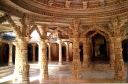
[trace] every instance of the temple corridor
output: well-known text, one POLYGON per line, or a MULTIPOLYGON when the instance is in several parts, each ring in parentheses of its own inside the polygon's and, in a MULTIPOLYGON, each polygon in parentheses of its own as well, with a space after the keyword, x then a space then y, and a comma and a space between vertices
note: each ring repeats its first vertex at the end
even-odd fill
POLYGON ((0 0, 0 83, 4 83, 32 84, 70 84, 93 83, 128 83, 128 0, 0 0))

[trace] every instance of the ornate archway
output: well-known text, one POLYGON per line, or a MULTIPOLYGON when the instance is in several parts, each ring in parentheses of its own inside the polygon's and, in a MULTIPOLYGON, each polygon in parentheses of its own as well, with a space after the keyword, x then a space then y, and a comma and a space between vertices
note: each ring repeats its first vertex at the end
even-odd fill
POLYGON ((92 37, 91 38, 91 44, 92 50, 91 61, 94 62, 101 62, 99 63, 104 62, 108 62, 109 61, 109 57, 107 53, 108 53, 107 48, 107 43, 105 37, 98 33, 96 34, 92 37))
POLYGON ((91 28, 93 29, 89 29, 88 32, 87 30, 85 34, 86 38, 86 45, 87 45, 85 50, 87 51, 86 53, 88 54, 86 55, 88 60, 88 62, 92 63, 94 61, 98 61, 99 64, 99 62, 102 63, 100 62, 105 63, 110 63, 111 65, 111 59, 110 48, 110 44, 111 40, 110 39, 111 35, 110 33, 103 30, 99 28, 95 29, 97 28, 91 28))

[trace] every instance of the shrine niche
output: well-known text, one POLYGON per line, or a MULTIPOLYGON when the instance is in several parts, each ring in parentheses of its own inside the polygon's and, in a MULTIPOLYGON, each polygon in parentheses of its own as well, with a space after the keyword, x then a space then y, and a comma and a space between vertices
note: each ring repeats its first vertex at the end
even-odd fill
POLYGON ((105 37, 99 34, 97 34, 95 35, 91 38, 92 43, 91 41, 92 45, 91 44, 92 48, 92 53, 93 53, 91 57, 91 61, 94 62, 101 62, 99 61, 104 62, 109 60, 109 57, 107 55, 107 48, 106 39, 104 38, 105 37))
POLYGON ((86 35, 87 42, 89 47, 88 46, 87 52, 88 50, 88 57, 89 55, 88 59, 90 62, 91 63, 109 63, 110 61, 110 55, 111 57, 110 52, 110 46, 109 39, 106 33, 103 32, 105 31, 101 31, 97 29, 98 30, 93 30, 89 31, 86 35))
POLYGON ((81 41, 79 44, 80 53, 79 51, 80 55, 80 60, 82 64, 83 62, 83 43, 81 41))

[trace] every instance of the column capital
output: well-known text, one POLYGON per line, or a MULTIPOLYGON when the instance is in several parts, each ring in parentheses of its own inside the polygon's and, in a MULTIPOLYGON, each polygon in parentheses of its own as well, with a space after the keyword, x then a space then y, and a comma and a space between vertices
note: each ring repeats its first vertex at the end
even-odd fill
POLYGON ((35 43, 30 44, 34 47, 38 44, 35 43))
POLYGON ((67 44, 65 45, 68 46, 70 42, 68 41, 67 41, 63 43, 67 44))
POLYGON ((64 42, 60 39, 58 39, 57 42, 58 44, 62 44, 64 42))
POLYGON ((12 41, 11 43, 9 42, 8 42, 8 45, 14 45, 12 41))
POLYGON ((16 40, 18 42, 28 42, 30 39, 30 37, 24 37, 20 36, 22 37, 17 37, 16 40))
POLYGON ((47 45, 50 46, 51 46, 52 43, 51 42, 47 42, 47 45))

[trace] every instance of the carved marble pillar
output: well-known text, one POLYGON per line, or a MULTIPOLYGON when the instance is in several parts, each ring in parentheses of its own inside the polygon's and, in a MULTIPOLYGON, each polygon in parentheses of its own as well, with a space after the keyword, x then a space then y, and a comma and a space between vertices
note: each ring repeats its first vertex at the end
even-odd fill
POLYGON ((35 55, 36 44, 32 44, 32 51, 33 55, 32 53, 33 57, 32 56, 33 59, 33 63, 36 62, 35 55))
POLYGON ((86 68, 88 67, 89 63, 89 52, 88 54, 89 44, 86 42, 88 42, 86 37, 85 39, 84 37, 83 44, 83 67, 86 68))
POLYGON ((58 42, 59 46, 59 63, 57 64, 62 65, 62 46, 60 38, 58 42))
POLYGON ((52 61, 51 56, 51 43, 48 43, 48 55, 49 59, 48 59, 50 63, 52 61))
POLYGON ((113 37, 111 37, 111 41, 109 45, 110 45, 110 49, 109 47, 110 51, 110 63, 111 69, 114 69, 115 58, 114 45, 114 41, 113 37))
POLYGON ((21 83, 28 84, 29 82, 29 69, 30 67, 28 63, 27 54, 27 50, 28 42, 29 38, 25 37, 21 37, 23 38, 17 39, 16 46, 16 50, 15 65, 15 71, 14 75, 17 77, 14 77, 18 80, 14 81, 14 83, 21 83))
POLYGON ((115 79, 118 80, 124 80, 124 75, 125 77, 124 72, 125 74, 124 68, 124 64, 122 56, 122 50, 121 37, 114 37, 114 47, 115 57, 116 55, 115 60, 115 79))
POLYGON ((41 84, 43 80, 47 80, 49 78, 48 73, 48 68, 47 55, 47 50, 46 43, 44 39, 41 39, 40 43, 39 41, 39 62, 40 72, 40 76, 41 80, 40 78, 40 82, 41 84))
POLYGON ((12 56, 12 54, 13 44, 9 44, 9 58, 8 65, 11 65, 9 66, 13 65, 12 56))
POLYGON ((73 56, 72 69, 72 78, 75 79, 79 79, 80 75, 81 64, 80 61, 80 56, 79 51, 80 53, 79 46, 79 39, 77 38, 73 38, 73 56))
POLYGON ((64 43, 66 44, 66 62, 69 62, 69 43, 68 42, 64 43))

